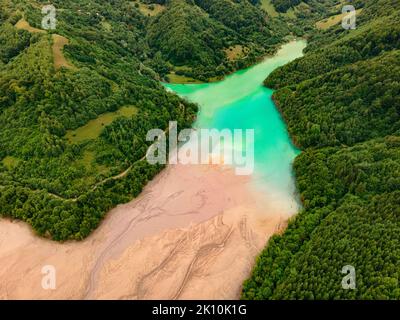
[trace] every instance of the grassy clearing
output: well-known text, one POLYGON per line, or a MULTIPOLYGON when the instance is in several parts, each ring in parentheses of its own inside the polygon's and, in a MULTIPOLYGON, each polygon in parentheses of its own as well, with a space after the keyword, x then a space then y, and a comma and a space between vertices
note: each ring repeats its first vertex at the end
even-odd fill
POLYGON ((182 65, 180 66, 173 66, 174 70, 177 71, 192 71, 192 68, 188 66, 182 65))
POLYGON ((286 13, 281 14, 291 19, 296 19, 296 12, 294 8, 289 8, 286 13))
POLYGON ((234 45, 236 46, 232 46, 224 50, 227 56, 228 60, 232 61, 237 60, 242 58, 248 53, 249 49, 240 45, 234 45))
POLYGON ((274 6, 271 1, 272 0, 261 0, 261 7, 269 16, 274 17, 280 16, 279 15, 279 14, 276 10, 274 6))
POLYGON ((103 165, 99 165, 94 162, 95 158, 95 153, 94 151, 86 150, 83 154, 82 158, 77 161, 77 163, 82 165, 88 170, 94 170, 99 174, 106 174, 110 171, 108 167, 103 165))
POLYGON ((112 32, 112 26, 109 22, 105 21, 102 21, 101 24, 104 30, 108 32, 112 32))
POLYGON ((340 0, 339 3, 337 3, 334 7, 334 8, 339 9, 341 9, 344 5, 348 4, 349 1, 347 0, 340 0))
POLYGON ((272 0, 261 0, 260 5, 263 10, 271 17, 276 17, 280 16, 280 15, 291 19, 295 19, 297 18, 296 13, 304 11, 309 11, 310 7, 307 3, 303 2, 302 2, 296 6, 288 9, 287 12, 283 13, 279 13, 275 8, 271 1, 272 0))
MULTIPOLYGON (((316 28, 321 30, 325 30, 335 25, 336 25, 342 21, 343 17, 344 17, 349 13, 342 13, 344 14, 340 14, 332 16, 326 19, 320 21, 316 23, 316 28)), ((356 14, 360 14, 362 10, 363 9, 358 9, 357 11, 356 9, 356 14)))
MULTIPOLYGON (((75 67, 68 63, 64 56, 62 51, 65 45, 69 43, 68 39, 62 36, 53 33, 52 38, 53 42, 52 49, 54 60, 54 66, 56 70, 60 69, 62 67, 73 69, 75 69, 75 67)), ((46 31, 32 27, 26 20, 22 18, 15 25, 16 28, 26 30, 32 33, 46 33, 46 31)))
POLYGON ((75 69, 76 68, 69 63, 68 63, 64 56, 63 51, 64 46, 68 44, 69 40, 66 38, 62 36, 55 34, 52 35, 53 42, 52 49, 54 60, 54 66, 56 70, 60 69, 62 67, 73 69, 75 69))
POLYGON ((30 25, 26 20, 22 18, 15 24, 15 27, 18 29, 22 29, 28 31, 32 33, 44 33, 47 31, 36 28, 35 28, 31 26, 30 25))
POLYGON ((100 134, 104 127, 112 123, 116 118, 121 117, 131 117, 137 113, 137 109, 132 106, 125 106, 114 112, 106 113, 101 115, 97 118, 88 122, 87 124, 75 130, 68 131, 65 137, 69 143, 79 143, 86 140, 92 140, 97 138, 100 134))
POLYGON ((224 80, 225 76, 214 76, 216 77, 212 77, 208 79, 209 84, 210 83, 214 82, 218 82, 224 80))
POLYGON ((16 158, 11 156, 6 156, 2 161, 2 162, 7 169, 12 169, 18 165, 19 159, 16 158))
POLYGON ((184 76, 175 74, 175 72, 172 72, 167 75, 167 76, 170 83, 182 84, 197 83, 202 83, 202 81, 189 77, 184 76))
POLYGON ((83 165, 88 168, 92 167, 92 164, 95 157, 95 155, 93 151, 85 151, 82 158, 79 162, 83 165))
POLYGON ((85 172, 86 172, 85 176, 74 180, 74 184, 83 188, 92 188, 95 183, 99 181, 98 179, 102 179, 110 174, 110 168, 104 165, 100 165, 95 162, 95 151, 93 151, 89 148, 83 152, 82 157, 74 161, 73 166, 78 169, 84 167, 85 172), (102 178, 98 177, 102 176, 102 178))
POLYGON ((146 16, 155 16, 164 11, 167 8, 163 5, 157 4, 145 4, 139 1, 134 1, 134 3, 135 7, 137 3, 138 7, 137 7, 142 14, 146 16))

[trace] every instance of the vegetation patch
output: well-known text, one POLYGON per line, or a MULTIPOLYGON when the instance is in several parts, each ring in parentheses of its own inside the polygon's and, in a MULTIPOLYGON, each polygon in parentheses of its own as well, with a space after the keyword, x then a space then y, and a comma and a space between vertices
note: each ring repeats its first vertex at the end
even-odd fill
POLYGON ((112 32, 112 25, 108 22, 104 20, 104 21, 101 22, 101 24, 105 31, 110 32, 112 32))
POLYGON ((202 81, 189 77, 182 75, 177 74, 174 72, 172 72, 167 75, 167 78, 170 83, 184 84, 195 83, 202 83, 202 81))
POLYGON ((26 20, 22 18, 22 19, 19 20, 15 25, 16 28, 19 29, 28 31, 32 33, 45 33, 46 31, 41 29, 35 28, 31 26, 30 25, 26 20))
POLYGON ((83 151, 82 158, 76 160, 75 163, 76 167, 83 166, 88 173, 88 175, 82 178, 82 183, 84 182, 89 187, 93 186, 96 182, 96 175, 101 175, 101 177, 105 177, 109 175, 110 169, 108 166, 99 164, 96 161, 96 152, 90 147, 83 151))
MULTIPOLYGON (((63 49, 65 45, 69 44, 69 40, 61 35, 53 34, 52 39, 53 43, 52 48, 54 60, 54 66, 56 70, 60 69, 62 67, 73 69, 76 68, 70 64, 65 58, 63 53, 63 49)), ((32 27, 26 20, 22 18, 15 25, 16 29, 25 30, 31 33, 46 33, 46 31, 44 30, 32 27)))
POLYGON ((265 11, 266 11, 268 15, 272 17, 276 17, 280 15, 279 14, 276 10, 274 6, 271 1, 272 0, 261 0, 261 8, 265 11))
POLYGON ((125 106, 114 112, 109 112, 101 115, 95 119, 91 120, 85 125, 75 130, 68 131, 65 137, 70 143, 78 143, 82 142, 86 140, 92 140, 98 138, 104 127, 110 124, 119 117, 130 117, 134 116, 137 112, 136 108, 132 106, 125 106))
POLYGON ((71 69, 77 69, 69 63, 66 59, 63 53, 63 49, 65 45, 69 44, 69 40, 66 38, 62 36, 55 34, 52 35, 53 42, 52 49, 54 60, 54 66, 56 70, 61 69, 59 68, 63 67, 71 69))
POLYGON ((247 53, 248 55, 249 49, 246 47, 241 46, 243 45, 236 45, 232 46, 228 47, 230 48, 225 49, 226 57, 227 55, 228 60, 233 61, 240 59, 242 59, 247 53))
POLYGON ((155 3, 147 4, 140 1, 134 1, 134 6, 139 9, 139 10, 143 15, 151 17, 155 16, 166 10, 166 6, 164 5, 159 4, 155 3))
POLYGON ((14 157, 10 156, 6 156, 2 161, 2 162, 6 168, 10 170, 17 166, 20 160, 14 157))
MULTIPOLYGON (((316 24, 316 28, 321 30, 325 30, 341 22, 342 20, 348 13, 341 13, 343 14, 338 14, 322 20, 317 22, 316 24)), ((358 9, 357 11, 356 9, 356 14, 360 14, 362 11, 362 9, 358 9)))

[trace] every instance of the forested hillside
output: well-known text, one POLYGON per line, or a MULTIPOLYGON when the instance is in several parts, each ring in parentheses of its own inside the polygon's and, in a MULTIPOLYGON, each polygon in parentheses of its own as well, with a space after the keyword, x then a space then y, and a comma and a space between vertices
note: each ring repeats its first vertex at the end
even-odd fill
POLYGON ((263 55, 273 53, 286 36, 290 35, 291 31, 287 24, 281 19, 273 19, 264 12, 247 0, 234 1, 226 0, 170 0, 165 3, 166 10, 149 20, 147 39, 153 55, 157 55, 161 60, 166 61, 167 71, 205 81, 211 78, 219 77, 253 63, 263 55), (229 53, 234 49, 239 50, 237 59, 228 59, 229 53))
POLYGON ((143 187, 161 168, 151 165, 142 160, 150 143, 144 140, 148 130, 154 128, 166 129, 170 120, 177 120, 182 127, 190 126, 196 115, 197 107, 165 91, 156 79, 158 74, 145 64, 150 51, 145 41, 145 17, 128 1, 53 1, 54 5, 59 8, 57 18, 57 29, 50 32, 41 31, 41 1, 10 1, 2 0, 0 8, 0 180, 0 215, 21 219, 31 224, 38 233, 58 240, 81 239, 89 234, 98 224, 106 212, 119 203, 126 202, 139 194, 143 187), (68 43, 61 52, 57 49, 64 44, 68 43))
POLYGON ((400 2, 396 0, 367 0, 357 22, 357 30, 345 30, 338 26, 316 33, 312 38, 306 55, 272 73, 266 80, 266 85, 278 89, 273 96, 287 122, 289 131, 294 141, 303 151, 295 160, 294 167, 298 188, 304 209, 290 222, 285 232, 272 238, 258 259, 250 279, 244 283, 242 299, 400 299, 399 273, 400 267, 400 41, 400 2), (343 276, 342 267, 352 265, 356 271, 356 290, 344 290, 341 284, 343 276))

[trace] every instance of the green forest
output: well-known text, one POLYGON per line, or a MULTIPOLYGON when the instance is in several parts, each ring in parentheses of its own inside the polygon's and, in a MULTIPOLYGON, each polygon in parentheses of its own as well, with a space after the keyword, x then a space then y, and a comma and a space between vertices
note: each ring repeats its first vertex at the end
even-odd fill
POLYGON ((281 44, 298 37, 307 38, 308 44, 303 57, 275 70, 265 81, 266 86, 275 90, 273 98, 286 123, 294 144, 302 151, 293 164, 302 211, 290 220, 285 232, 271 238, 257 260, 250 276, 243 286, 241 299, 400 299, 400 2, 396 0, 355 0, 350 3, 362 11, 357 16, 357 29, 345 30, 338 24, 325 29, 317 29, 316 22, 340 14, 344 1, 334 0, 189 0, 52 0, 58 16, 55 30, 44 30, 42 8, 48 0, 0 0, 0 216, 25 221, 41 236, 58 241, 84 239, 97 227, 109 210, 138 196, 144 187, 164 167, 151 165, 144 159, 150 144, 145 138, 149 129, 167 129, 169 121, 177 121, 179 128, 191 127, 199 107, 166 91, 160 81, 207 82, 217 80, 276 52, 281 44), (345 264, 355 266, 358 286, 354 291, 341 288, 342 268, 345 264), (264 9, 266 4, 275 10, 273 16, 264 9))
POLYGON ((365 1, 355 30, 345 30, 339 26, 311 34, 306 55, 273 72, 265 81, 266 86, 276 89, 273 97, 288 125, 288 129, 293 141, 303 152, 295 159, 294 166, 298 192, 303 206, 302 211, 290 221, 286 231, 281 235, 273 236, 257 260, 251 276, 244 284, 241 299, 400 299, 400 62, 400 2, 396 0, 365 1), (347 265, 355 266, 356 274, 356 290, 345 290, 341 287, 342 268, 347 265))
POLYGON ((155 128, 167 128, 170 120, 178 121, 180 127, 189 127, 197 114, 197 106, 182 100, 175 95, 166 92, 159 82, 157 73, 150 67, 145 57, 151 54, 145 41, 145 30, 146 18, 127 1, 63 1, 52 2, 60 9, 57 18, 57 30, 40 33, 42 15, 41 10, 41 1, 2 1, 0 8, 0 128, 0 215, 24 220, 30 224, 38 234, 56 240, 81 239, 87 236, 99 223, 107 211, 119 204, 126 202, 139 194, 146 183, 163 168, 148 164, 143 158, 150 143, 145 140, 147 130, 155 128), (76 135, 77 129, 104 114, 115 115, 115 120, 102 128, 97 136, 69 141, 66 137, 76 135), (60 59, 52 49, 55 44, 54 32, 68 39, 69 44, 64 47, 63 54, 69 65, 55 69, 56 59, 60 59), (22 21, 26 21, 31 29, 18 28, 22 21), (125 112, 130 108, 136 112, 125 112))

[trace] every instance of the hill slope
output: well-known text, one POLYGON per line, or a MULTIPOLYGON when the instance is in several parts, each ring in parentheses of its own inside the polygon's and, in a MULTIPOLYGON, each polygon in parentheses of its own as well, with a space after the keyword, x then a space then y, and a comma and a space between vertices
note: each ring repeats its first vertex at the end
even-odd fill
POLYGON ((0 81, 0 214, 28 221, 38 233, 57 240, 80 239, 88 235, 98 224, 106 212, 119 203, 125 202, 139 194, 142 188, 162 167, 152 166, 142 160, 150 143, 145 140, 147 130, 155 128, 167 129, 168 121, 175 120, 183 127, 190 126, 198 108, 167 92, 156 80, 157 74, 143 63, 149 50, 145 42, 145 19, 128 1, 54 1, 59 9, 57 19, 57 33, 64 37, 54 37, 48 32, 40 31, 41 11, 40 1, 13 2, 4 0, 1 6, 1 24, 0 81), (62 53, 67 63, 62 68, 56 67, 57 54, 62 53), (113 119, 111 123, 100 122, 104 114, 113 119), (83 132, 92 132, 96 130, 100 133, 94 136, 85 136, 83 132), (55 43, 66 38, 70 45, 55 43), (98 126, 82 130, 77 130, 87 125, 98 126))
POLYGON ((267 85, 278 89, 273 95, 288 125, 289 132, 303 152, 295 161, 294 166, 298 187, 304 208, 290 223, 283 235, 273 237, 258 259, 250 279, 245 282, 242 294, 243 299, 399 299, 400 239, 400 60, 399 40, 400 3, 395 0, 366 1, 356 30, 348 31, 335 27, 315 35, 311 40, 307 55, 273 72, 266 80, 267 85), (343 276, 342 267, 352 265, 356 271, 356 290, 344 290, 341 284, 343 276))

